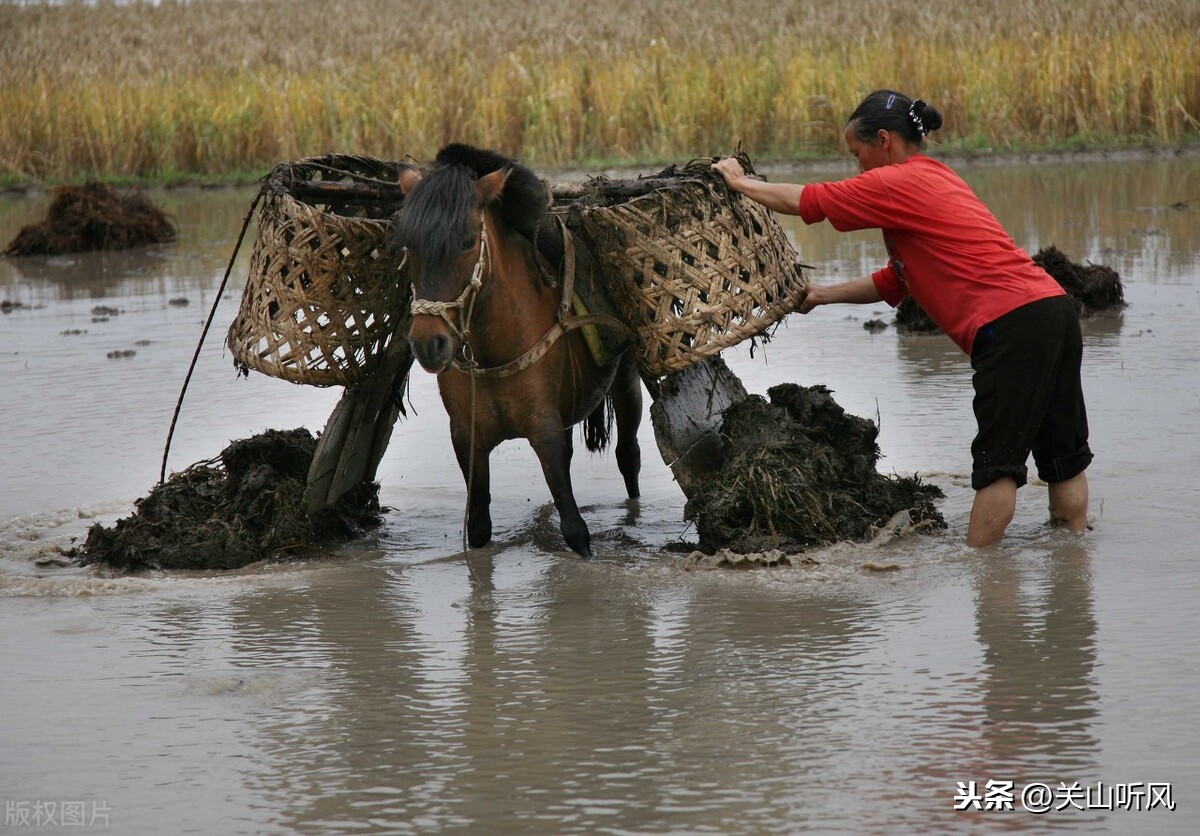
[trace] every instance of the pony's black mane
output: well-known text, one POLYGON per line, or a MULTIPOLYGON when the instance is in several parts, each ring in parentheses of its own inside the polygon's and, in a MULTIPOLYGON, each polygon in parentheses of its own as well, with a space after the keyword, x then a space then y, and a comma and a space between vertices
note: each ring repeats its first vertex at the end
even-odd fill
POLYGON ((514 160, 496 152, 459 143, 446 145, 438 154, 435 161, 440 165, 459 165, 471 170, 479 178, 505 167, 509 167, 510 171, 499 201, 499 209, 507 224, 531 240, 548 207, 549 201, 548 194, 543 183, 532 170, 514 160))
POLYGON ((561 261, 562 249, 560 236, 549 234, 545 220, 550 198, 543 183, 532 170, 510 158, 496 152, 454 142, 442 148, 437 155, 433 169, 413 187, 396 216, 396 238, 402 244, 419 240, 424 254, 433 260, 446 259, 462 251, 463 243, 476 231, 467 228, 467 218, 475 199, 474 183, 479 178, 506 167, 510 170, 497 206, 499 213, 508 225, 530 241, 537 241, 542 252, 557 266, 561 261))

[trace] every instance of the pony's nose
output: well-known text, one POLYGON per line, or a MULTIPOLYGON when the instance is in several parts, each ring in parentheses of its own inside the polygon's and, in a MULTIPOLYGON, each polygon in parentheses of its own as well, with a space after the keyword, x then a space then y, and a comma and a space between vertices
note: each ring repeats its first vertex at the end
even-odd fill
POLYGON ((435 333, 423 339, 413 339, 409 341, 414 354, 424 369, 429 372, 436 374, 444 370, 449 363, 453 353, 453 341, 447 334, 435 333))
POLYGON ((441 334, 436 334, 431 338, 429 348, 432 356, 449 358, 451 346, 451 341, 447 335, 441 334))

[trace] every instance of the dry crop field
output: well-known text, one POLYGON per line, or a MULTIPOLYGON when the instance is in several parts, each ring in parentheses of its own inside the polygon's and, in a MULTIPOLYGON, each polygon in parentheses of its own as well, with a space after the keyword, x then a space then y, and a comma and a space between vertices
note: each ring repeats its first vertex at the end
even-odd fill
POLYGON ((838 153, 844 118, 865 92, 887 85, 923 98, 942 109, 947 121, 937 140, 951 147, 1000 149, 1193 143, 1200 139, 1200 4, 1193 0, 931 0, 918 4, 882 4, 869 0, 730 4, 724 0, 556 0, 505 0, 489 4, 452 0, 196 0, 192 2, 60 4, 0 2, 0 179, 55 183, 92 177, 224 176, 264 170, 276 162, 333 150, 397 159, 410 154, 426 160, 447 140, 465 141, 496 148, 540 166, 673 160, 729 151, 740 141, 756 157, 796 157, 838 153))

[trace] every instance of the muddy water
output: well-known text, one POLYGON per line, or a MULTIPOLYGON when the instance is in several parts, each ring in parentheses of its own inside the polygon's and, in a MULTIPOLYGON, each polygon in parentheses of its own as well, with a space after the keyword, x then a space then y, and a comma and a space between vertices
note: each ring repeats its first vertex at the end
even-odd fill
MULTIPOLYGON (((785 322, 763 353, 733 350, 727 358, 753 392, 778 382, 826 383, 849 411, 881 419, 882 468, 921 474, 945 488, 948 533, 818 551, 820 566, 755 572, 686 571, 664 546, 690 537, 678 493, 644 426, 643 500, 625 502, 612 456, 576 459, 575 484, 599 557, 587 563, 561 551, 554 511, 530 449, 514 442, 494 454, 495 543, 464 561, 458 554, 463 494, 432 379, 414 378, 409 412, 379 470, 388 522, 378 535, 314 562, 254 567, 228 576, 177 574, 115 578, 61 564, 59 553, 96 521, 112 522, 156 481, 171 411, 250 198, 249 191, 175 191, 155 195, 178 219, 180 242, 131 254, 1 262, 0 356, 0 789, 8 828, 76 832, 75 820, 123 833, 501 832, 933 832, 960 826, 1192 833, 1198 821, 1200 566, 1196 559, 1200 418, 1200 160, 1196 158, 958 167, 1025 248, 1055 244, 1072 258, 1110 264, 1126 280, 1129 309, 1085 322, 1085 383, 1093 426, 1092 532, 1080 539, 1044 528, 1045 487, 1024 487, 1008 541, 982 553, 964 549, 971 430, 969 364, 945 338, 867 332, 864 320, 893 317, 886 307, 830 308, 785 322), (1118 792, 1041 816, 1021 810, 1021 786, 1077 782, 1118 792), (1015 811, 954 812, 959 782, 1015 781, 1015 811), (1175 811, 1099 810, 1137 782, 1169 784, 1175 811)), ((169 466, 177 470, 263 428, 321 427, 338 392, 236 375, 221 342, 246 272, 242 254, 184 404, 169 466)), ((860 276, 883 260, 879 236, 788 225, 817 282, 860 276)), ((43 213, 44 195, 0 197, 0 240, 43 213)))

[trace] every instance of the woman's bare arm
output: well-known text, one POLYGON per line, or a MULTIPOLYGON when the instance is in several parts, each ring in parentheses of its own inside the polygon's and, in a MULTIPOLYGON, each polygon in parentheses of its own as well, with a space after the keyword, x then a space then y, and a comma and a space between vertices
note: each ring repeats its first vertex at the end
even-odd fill
POLYGON ((805 296, 797 310, 802 314, 806 314, 819 305, 838 303, 866 304, 882 301, 882 297, 879 292, 872 277, 865 277, 834 285, 810 285, 805 296))
POLYGON ((734 157, 728 157, 711 166, 722 175, 731 190, 740 193, 773 211, 783 214, 795 215, 799 213, 799 200, 804 185, 780 183, 770 183, 748 176, 734 157))

